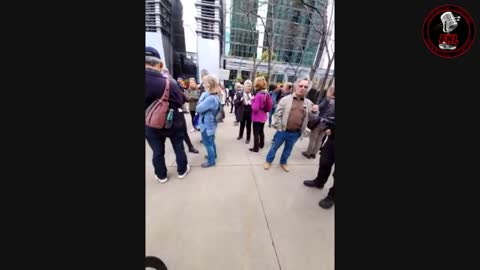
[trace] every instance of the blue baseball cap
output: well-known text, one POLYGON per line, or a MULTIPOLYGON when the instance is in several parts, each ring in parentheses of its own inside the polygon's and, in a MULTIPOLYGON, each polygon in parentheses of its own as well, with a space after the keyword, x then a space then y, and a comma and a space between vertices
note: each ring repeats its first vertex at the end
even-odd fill
POLYGON ((155 49, 156 48, 150 47, 149 46, 145 48, 145 54, 146 56, 150 56, 155 57, 161 59, 159 52, 155 49))

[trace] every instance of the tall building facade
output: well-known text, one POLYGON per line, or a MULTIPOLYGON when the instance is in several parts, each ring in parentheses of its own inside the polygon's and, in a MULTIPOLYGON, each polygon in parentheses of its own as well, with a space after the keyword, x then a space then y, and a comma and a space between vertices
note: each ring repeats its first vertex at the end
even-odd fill
MULTIPOLYGON (((225 0, 225 37, 223 57, 226 63, 226 68, 230 70, 230 79, 240 78, 245 79, 250 77, 255 66, 258 74, 266 75, 268 68, 268 57, 270 48, 272 60, 270 67, 270 83, 292 81, 301 76, 307 76, 315 59, 321 36, 319 32, 321 25, 320 17, 314 13, 311 17, 306 9, 299 1, 291 0, 225 0)), ((316 7, 326 15, 327 0, 307 0, 307 3, 316 7)), ((325 70, 319 68, 314 76, 317 80, 324 76, 325 70)))
MULTIPOLYGON (((182 17, 183 17, 183 8, 181 0, 145 0, 146 46, 153 46, 159 51, 164 61, 166 66, 174 77, 185 76, 185 73, 190 69, 185 69, 185 65, 188 65, 189 61, 187 57, 185 45, 185 40, 182 17)), ((195 74, 186 74, 192 76, 195 74)))
POLYGON ((213 74, 220 74, 221 60, 221 55, 223 54, 224 24, 224 11, 223 0, 197 0, 195 4, 196 8, 196 12, 195 16, 197 27, 196 31, 197 35, 197 52, 198 74, 204 69, 213 74))
POLYGON ((145 3, 145 40, 146 46, 152 46, 158 50, 165 64, 168 69, 173 69, 173 48, 171 40, 172 29, 171 18, 171 12, 172 6, 170 0, 146 0, 145 3))

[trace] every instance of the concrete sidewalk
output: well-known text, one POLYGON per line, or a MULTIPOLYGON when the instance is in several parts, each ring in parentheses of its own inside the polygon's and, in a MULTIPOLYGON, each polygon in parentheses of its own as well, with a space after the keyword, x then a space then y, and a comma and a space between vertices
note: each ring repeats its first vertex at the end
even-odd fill
MULTIPOLYGON (((204 161, 205 149, 199 142, 200 132, 188 133, 200 154, 187 154, 192 170, 183 180, 177 179, 175 156, 169 140, 167 140, 166 154, 169 182, 161 185, 155 181, 151 160, 152 152, 146 143, 146 256, 152 255, 161 258, 170 270, 334 270, 334 209, 323 210, 317 204, 327 193, 332 183, 330 179, 324 190, 312 189, 303 186, 303 180, 315 178, 318 167, 318 155, 316 160, 307 160, 300 154, 307 148, 308 138, 298 141, 289 160, 290 173, 286 173, 279 166, 279 160, 283 146, 278 152, 272 167, 268 172, 262 167, 273 137, 274 130, 265 126, 265 148, 258 153, 251 153, 248 149, 254 144, 246 145, 245 140, 237 141, 239 127, 233 125, 234 115, 229 113, 230 108, 226 107, 226 118, 224 123, 219 124, 216 137, 218 156, 217 167, 204 169, 199 166, 204 161)), ((186 114, 188 123, 191 117, 186 114)))

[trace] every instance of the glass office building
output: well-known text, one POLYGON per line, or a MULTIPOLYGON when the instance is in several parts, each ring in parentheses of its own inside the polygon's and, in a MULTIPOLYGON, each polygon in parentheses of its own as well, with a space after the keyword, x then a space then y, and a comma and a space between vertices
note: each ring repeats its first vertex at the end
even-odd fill
MULTIPOLYGON (((253 59, 256 55, 257 72, 265 73, 268 68, 265 56, 268 56, 268 48, 271 47, 273 60, 270 71, 270 82, 277 82, 293 81, 298 77, 307 74, 314 61, 321 36, 319 32, 321 21, 318 15, 313 12, 311 17, 305 8, 299 1, 291 0, 225 0, 225 29, 224 58, 226 62, 226 68, 231 70, 229 78, 248 78, 253 68, 253 59)), ((306 0, 309 4, 313 5, 326 14, 326 0, 306 0)), ((321 76, 322 69, 317 71, 316 77, 321 76)))

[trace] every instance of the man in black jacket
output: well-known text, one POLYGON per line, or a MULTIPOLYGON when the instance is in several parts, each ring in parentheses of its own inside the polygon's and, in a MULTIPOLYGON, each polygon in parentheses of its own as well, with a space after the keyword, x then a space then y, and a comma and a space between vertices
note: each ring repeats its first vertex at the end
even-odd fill
MULTIPOLYGON (((145 136, 153 152, 153 164, 155 171, 155 177, 160 183, 164 183, 168 181, 167 174, 167 168, 165 164, 165 144, 166 138, 170 138, 176 157, 178 177, 180 179, 184 178, 188 173, 190 169, 187 159, 183 144, 186 125, 185 119, 182 114, 181 109, 183 103, 183 99, 179 87, 175 81, 170 81, 169 109, 173 109, 173 125, 169 128, 158 129, 145 126, 145 136)), ((163 63, 157 50, 151 47, 146 47, 145 52, 145 110, 156 100, 162 97, 166 87, 167 78, 164 77, 161 72, 163 67, 163 63)))
POLYGON ((229 85, 228 92, 228 99, 231 106, 230 113, 233 113, 234 105, 233 101, 234 101, 235 94, 236 92, 233 85, 231 85, 230 87, 229 85))
MULTIPOLYGON (((335 149, 334 145, 335 135, 334 133, 335 129, 335 121, 331 121, 327 123, 326 135, 328 136, 325 141, 321 148, 321 152, 318 172, 316 179, 304 181, 304 185, 309 187, 323 189, 323 188, 329 177, 332 169, 335 163, 335 149)), ((329 191, 327 196, 319 202, 319 206, 325 209, 331 208, 334 204, 335 184, 333 184, 329 191)), ((335 178, 335 170, 333 173, 333 178, 335 178)))
POLYGON ((239 125, 240 119, 241 118, 240 115, 239 108, 241 104, 241 99, 243 95, 243 87, 241 83, 237 82, 234 87, 235 91, 233 101, 233 106, 235 110, 235 118, 234 125, 237 126, 239 125))

